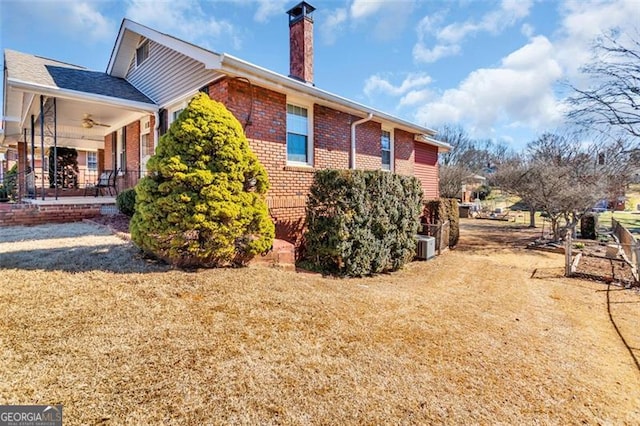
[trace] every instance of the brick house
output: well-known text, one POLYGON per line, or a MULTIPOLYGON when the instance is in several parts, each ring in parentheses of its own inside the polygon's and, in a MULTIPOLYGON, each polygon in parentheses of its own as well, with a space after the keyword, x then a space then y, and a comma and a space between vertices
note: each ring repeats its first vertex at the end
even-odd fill
POLYGON ((303 2, 288 11, 290 34, 290 76, 285 76, 223 53, 212 52, 129 20, 123 20, 105 73, 98 73, 58 62, 10 51, 5 51, 5 61, 8 71, 5 77, 5 117, 16 117, 6 122, 5 140, 1 145, 17 150, 23 166, 27 165, 31 145, 31 158, 38 156, 38 149, 33 150, 34 138, 46 133, 46 127, 33 118, 45 116, 44 109, 57 100, 61 126, 59 146, 73 146, 94 151, 98 170, 119 170, 119 188, 134 185, 145 172, 145 165, 160 137, 196 93, 203 92, 226 105, 241 123, 252 147, 268 171, 271 187, 267 200, 270 212, 276 224, 278 238, 294 240, 303 222, 306 197, 316 169, 331 168, 383 169, 402 174, 414 175, 420 179, 426 198, 438 198, 438 153, 449 150, 449 145, 436 140, 434 131, 325 91, 313 85, 313 7, 303 2), (66 79, 48 77, 52 69, 70 70, 66 79), (30 85, 23 83, 38 72, 43 73, 30 85), (29 71, 20 72, 24 61, 30 62, 29 71), (93 79, 102 83, 98 90, 89 83, 93 79), (71 134, 82 124, 84 133, 71 134), (41 106, 38 112, 38 94, 41 106))

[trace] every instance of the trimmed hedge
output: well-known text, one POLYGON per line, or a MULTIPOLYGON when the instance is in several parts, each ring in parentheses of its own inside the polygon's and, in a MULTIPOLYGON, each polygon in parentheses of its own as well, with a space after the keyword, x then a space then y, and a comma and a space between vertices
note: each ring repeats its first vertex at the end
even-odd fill
POLYGON ((155 155, 146 163, 149 174, 137 183, 135 211, 130 226, 132 240, 143 251, 178 267, 213 267, 246 264, 253 256, 266 252, 272 247, 275 229, 269 215, 265 195, 269 187, 267 172, 251 149, 240 123, 221 103, 211 100, 207 95, 200 93, 191 100, 188 106, 160 139, 155 155))
POLYGON ((414 177, 397 175, 380 171, 342 170, 319 170, 315 174, 306 207, 305 260, 313 269, 326 273, 347 276, 363 276, 396 270, 414 258, 421 207, 422 190, 419 181, 414 177))
POLYGON ((448 247, 454 247, 459 242, 459 207, 457 199, 440 198, 435 200, 426 201, 424 204, 423 217, 427 223, 434 224, 441 222, 450 221, 450 226, 448 247))
POLYGON ((134 188, 130 188, 123 191, 118 194, 116 198, 116 205, 120 212, 130 217, 132 217, 135 212, 136 192, 134 188))

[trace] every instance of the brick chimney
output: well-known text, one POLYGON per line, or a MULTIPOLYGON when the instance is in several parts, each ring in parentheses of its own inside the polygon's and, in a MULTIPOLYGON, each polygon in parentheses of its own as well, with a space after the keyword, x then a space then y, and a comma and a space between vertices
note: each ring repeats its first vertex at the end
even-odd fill
POLYGON ((287 12, 289 16, 290 38, 290 77, 300 80, 307 83, 313 83, 313 19, 312 14, 315 8, 304 1, 302 1, 287 12))

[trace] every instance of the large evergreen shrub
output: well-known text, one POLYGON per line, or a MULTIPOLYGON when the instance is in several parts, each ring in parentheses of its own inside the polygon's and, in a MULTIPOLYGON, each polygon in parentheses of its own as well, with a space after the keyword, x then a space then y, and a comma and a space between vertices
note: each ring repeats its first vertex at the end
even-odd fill
POLYGON ((305 260, 314 268, 326 273, 350 276, 361 276, 396 270, 414 257, 416 245, 416 234, 419 225, 422 191, 419 181, 413 177, 402 176, 380 171, 326 170, 316 171, 307 204, 305 244, 306 253, 305 260))
POLYGON ((141 180, 136 187, 136 210, 131 222, 131 238, 142 250, 179 267, 210 267, 242 264, 257 254, 265 252, 273 245, 274 226, 269 216, 265 198, 269 185, 266 171, 250 148, 239 122, 224 106, 199 93, 160 139, 156 153, 147 164, 149 175, 141 180))

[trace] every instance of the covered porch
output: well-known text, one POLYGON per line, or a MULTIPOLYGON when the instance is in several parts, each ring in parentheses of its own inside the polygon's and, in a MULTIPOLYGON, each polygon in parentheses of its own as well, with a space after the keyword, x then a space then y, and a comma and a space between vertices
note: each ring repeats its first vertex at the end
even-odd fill
POLYGON ((71 205, 99 205, 114 204, 114 193, 135 185, 145 170, 140 160, 141 144, 152 142, 152 149, 157 139, 157 126, 149 125, 158 123, 158 109, 154 102, 126 81, 103 73, 48 59, 13 51, 5 51, 6 72, 4 81, 5 101, 3 114, 4 136, 0 140, 0 152, 4 153, 2 177, 11 177, 10 171, 15 165, 14 176, 16 192, 14 201, 25 201, 32 205, 61 205, 44 203, 52 200, 71 205), (96 198, 95 186, 104 170, 112 172, 114 177, 113 191, 100 191, 96 198), (144 121, 148 127, 148 136, 143 142, 140 130, 144 121), (136 123, 138 131, 127 135, 126 128, 132 123, 136 123))

